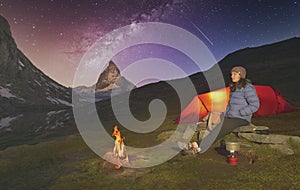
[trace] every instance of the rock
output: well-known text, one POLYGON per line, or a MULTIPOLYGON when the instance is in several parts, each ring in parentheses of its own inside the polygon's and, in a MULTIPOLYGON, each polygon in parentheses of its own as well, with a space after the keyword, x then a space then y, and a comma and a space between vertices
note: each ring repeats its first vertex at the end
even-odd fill
POLYGON ((256 126, 252 124, 251 124, 247 126, 243 126, 238 128, 233 131, 233 132, 242 133, 255 133, 257 131, 268 131, 269 129, 269 127, 265 126, 256 126))
POLYGON ((197 131, 199 131, 203 129, 206 129, 207 125, 207 122, 205 121, 201 122, 198 122, 197 125, 197 131))
POLYGON ((121 166, 125 167, 129 167, 131 166, 130 162, 125 161, 127 160, 121 159, 117 159, 119 158, 112 153, 114 152, 108 152, 104 155, 104 159, 107 161, 103 163, 103 168, 111 169, 115 167, 111 167, 114 166, 119 163, 121 166))
POLYGON ((300 143, 300 137, 296 136, 280 135, 275 134, 263 135, 252 133, 238 133, 238 136, 241 137, 245 138, 250 141, 259 143, 272 144, 286 144, 289 139, 291 139, 296 142, 300 143))
POLYGON ((279 135, 275 134, 264 135, 252 133, 238 133, 238 136, 241 137, 245 138, 250 141, 260 143, 269 144, 270 147, 273 148, 277 149, 284 154, 288 155, 292 155, 296 152, 291 148, 290 143, 291 141, 295 143, 300 145, 300 137, 298 136, 279 135))

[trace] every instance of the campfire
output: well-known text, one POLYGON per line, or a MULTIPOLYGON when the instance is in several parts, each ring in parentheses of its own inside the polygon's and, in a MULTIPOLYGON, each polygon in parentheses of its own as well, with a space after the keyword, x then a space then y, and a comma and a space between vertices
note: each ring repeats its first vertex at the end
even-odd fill
POLYGON ((121 168, 123 162, 127 162, 125 163, 129 164, 128 154, 124 143, 125 137, 123 137, 121 136, 121 132, 119 131, 117 126, 114 126, 114 131, 112 135, 113 136, 115 137, 114 148, 113 147, 113 152, 114 158, 115 156, 117 160, 117 164, 115 166, 116 170, 117 169, 121 168))

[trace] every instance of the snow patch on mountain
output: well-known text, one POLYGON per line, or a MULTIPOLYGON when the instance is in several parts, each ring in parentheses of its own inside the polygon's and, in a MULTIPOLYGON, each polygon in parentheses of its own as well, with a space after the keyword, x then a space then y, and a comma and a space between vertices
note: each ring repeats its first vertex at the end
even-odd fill
POLYGON ((23 116, 21 113, 20 115, 13 117, 7 117, 0 120, 0 130, 6 128, 7 128, 11 125, 10 124, 12 121, 17 119, 18 118, 23 116))
MULTIPOLYGON (((61 113, 67 111, 65 110, 60 110, 58 111, 51 111, 47 113, 47 118, 53 116, 53 115, 61 113)), ((47 119, 46 118, 46 120, 47 120, 47 119)))
POLYGON ((8 98, 18 98, 16 96, 11 93, 10 94, 10 89, 6 88, 4 88, 0 86, 0 96, 8 98))
POLYGON ((52 104, 59 104, 57 105, 62 104, 63 104, 67 106, 72 106, 72 104, 68 102, 57 98, 48 97, 45 99, 49 100, 52 104))
POLYGON ((65 126, 64 122, 67 120, 69 120, 71 118, 70 113, 66 112, 68 111, 64 109, 63 110, 53 111, 48 112, 45 119, 46 123, 45 125, 41 126, 35 130, 35 132, 39 132, 44 131, 53 130, 57 128, 60 128, 65 126))
POLYGON ((40 86, 42 86, 41 83, 36 80, 34 80, 35 82, 36 83, 40 86))
POLYGON ((26 67, 25 66, 21 60, 18 60, 18 62, 22 67, 26 67))

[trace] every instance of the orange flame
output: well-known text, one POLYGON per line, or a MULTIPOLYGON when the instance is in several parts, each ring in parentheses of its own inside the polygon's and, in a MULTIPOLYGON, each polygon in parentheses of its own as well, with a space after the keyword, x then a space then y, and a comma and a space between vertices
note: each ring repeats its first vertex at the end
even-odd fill
POLYGON ((117 168, 118 170, 121 166, 120 158, 123 159, 125 159, 128 163, 128 156, 126 151, 124 142, 125 138, 126 137, 121 137, 121 132, 119 131, 117 126, 114 126, 114 131, 112 135, 112 136, 116 137, 113 152, 118 159, 118 163, 119 164, 115 165, 116 170, 117 168))

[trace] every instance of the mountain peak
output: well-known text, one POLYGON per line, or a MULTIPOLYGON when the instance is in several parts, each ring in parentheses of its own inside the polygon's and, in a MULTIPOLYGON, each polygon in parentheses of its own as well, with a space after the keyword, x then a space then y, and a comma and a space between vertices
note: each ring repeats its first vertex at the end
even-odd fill
POLYGON ((95 91, 98 92, 103 92, 118 88, 123 90, 126 91, 136 88, 132 83, 125 78, 126 77, 121 76, 120 70, 117 66, 113 61, 110 61, 109 64, 103 72, 101 73, 95 86, 95 91))
POLYGON ((118 78, 119 76, 120 78, 120 71, 119 69, 113 61, 110 61, 108 66, 107 67, 101 74, 96 84, 96 92, 97 90, 101 91, 110 90, 117 84, 115 84, 118 78))

